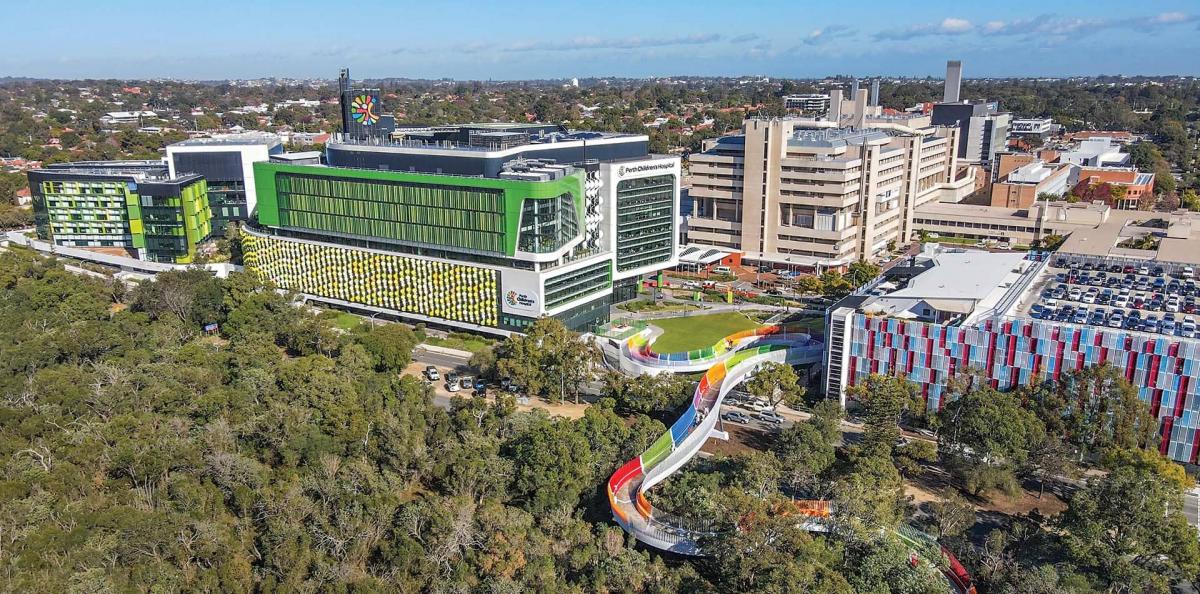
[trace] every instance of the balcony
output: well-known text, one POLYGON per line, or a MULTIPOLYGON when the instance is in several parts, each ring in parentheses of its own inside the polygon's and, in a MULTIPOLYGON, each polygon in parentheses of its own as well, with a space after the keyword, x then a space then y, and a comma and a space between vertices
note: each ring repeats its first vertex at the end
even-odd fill
POLYGON ((739 222, 704 217, 690 216, 686 219, 690 231, 697 228, 728 231, 740 232, 743 224, 739 222))
POLYGON ((697 186, 693 185, 689 192, 690 197, 695 198, 710 198, 734 200, 742 200, 742 195, 741 188, 732 189, 712 188, 704 186, 697 186))
POLYGON ((741 177, 743 169, 740 167, 713 165, 698 163, 693 163, 688 171, 694 176, 734 176, 741 177))
POLYGON ((714 163, 737 164, 744 164, 744 157, 738 156, 703 153, 691 155, 690 159, 693 167, 697 164, 714 163))
POLYGON ((731 232, 711 231, 689 227, 688 232, 688 240, 691 242, 716 244, 725 245, 737 245, 740 240, 740 232, 731 232))
POLYGON ((826 182, 841 184, 857 180, 859 174, 848 171, 840 172, 793 172, 783 171, 781 174, 781 181, 791 183, 826 182))

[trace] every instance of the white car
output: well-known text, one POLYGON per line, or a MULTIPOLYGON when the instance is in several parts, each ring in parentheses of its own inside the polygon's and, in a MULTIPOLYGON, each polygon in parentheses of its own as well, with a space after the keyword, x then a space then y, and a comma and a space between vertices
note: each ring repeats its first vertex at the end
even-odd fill
POLYGON ((752 399, 747 401, 743 404, 744 408, 757 412, 759 412, 771 410, 771 406, 767 402, 760 399, 752 399))
POLYGON ((1073 301, 1079 301, 1082 296, 1082 291, 1077 288, 1073 288, 1068 291, 1068 298, 1073 301))

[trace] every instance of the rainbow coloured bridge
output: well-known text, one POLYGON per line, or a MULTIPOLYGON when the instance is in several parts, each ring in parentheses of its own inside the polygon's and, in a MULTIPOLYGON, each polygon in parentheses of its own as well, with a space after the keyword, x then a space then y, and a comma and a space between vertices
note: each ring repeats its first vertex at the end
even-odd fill
MULTIPOLYGON (((820 362, 824 345, 807 333, 781 326, 766 326, 730 335, 711 348, 685 353, 659 354, 652 351, 653 333, 645 331, 628 339, 622 349, 622 359, 634 363, 631 367, 640 371, 688 371, 708 369, 698 385, 690 404, 672 426, 640 456, 628 462, 614 473, 608 484, 608 492, 615 519, 640 541, 655 548, 685 554, 698 555, 697 539, 705 534, 705 527, 685 528, 684 522, 654 509, 645 495, 646 491, 665 479, 689 461, 714 431, 722 402, 729 391, 765 362, 776 362, 796 365, 820 362)), ((819 522, 812 520, 811 529, 823 529, 819 522)))
MULTIPOLYGON (((670 476, 695 456, 710 435, 721 434, 715 430, 722 403, 727 394, 766 361, 797 365, 821 362, 824 344, 805 332, 775 324, 730 335, 712 347, 691 352, 663 354, 654 352, 652 346, 655 333, 649 329, 631 337, 622 345, 622 370, 631 373, 687 372, 707 369, 689 405, 667 431, 641 455, 620 467, 609 480, 607 490, 614 519, 640 542, 657 549, 687 555, 701 555, 698 540, 712 533, 712 527, 689 522, 653 507, 646 495, 647 491, 670 476)), ((821 502, 796 507, 804 529, 811 531, 828 531, 829 508, 821 502)), ((948 551, 940 549, 950 564, 944 575, 956 592, 973 593, 968 573, 948 551)), ((915 544, 919 531, 904 529, 900 537, 915 544)))

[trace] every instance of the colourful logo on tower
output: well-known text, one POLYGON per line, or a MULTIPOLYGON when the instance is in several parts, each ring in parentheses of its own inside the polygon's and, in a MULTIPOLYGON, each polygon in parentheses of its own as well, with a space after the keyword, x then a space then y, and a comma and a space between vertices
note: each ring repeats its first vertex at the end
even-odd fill
POLYGON ((529 308, 535 305, 533 298, 528 295, 513 290, 509 290, 505 295, 505 300, 509 306, 529 308))
POLYGON ((379 116, 375 111, 378 106, 376 99, 373 95, 365 94, 355 96, 351 103, 351 115, 354 122, 366 126, 373 125, 379 121, 379 116))

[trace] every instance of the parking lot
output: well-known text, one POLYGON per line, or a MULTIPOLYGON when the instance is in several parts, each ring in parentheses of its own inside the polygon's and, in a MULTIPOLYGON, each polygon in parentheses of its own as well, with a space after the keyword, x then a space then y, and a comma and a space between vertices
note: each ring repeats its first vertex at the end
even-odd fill
POLYGON ((1153 263, 1139 265, 1127 264, 1081 263, 1058 258, 1052 264, 1035 300, 1029 306, 1029 315, 1037 319, 1122 329, 1190 338, 1200 335, 1197 327, 1200 322, 1200 289, 1189 266, 1170 270, 1153 263))
POLYGON ((513 391, 513 386, 506 387, 499 384, 485 383, 482 392, 475 391, 476 379, 467 365, 448 365, 444 364, 432 365, 428 362, 414 361, 405 369, 404 374, 420 378, 432 387, 434 404, 442 408, 450 408, 452 398, 481 398, 493 403, 499 394, 509 394, 514 396, 517 409, 526 411, 538 408, 544 409, 551 414, 571 418, 582 417, 588 404, 585 402, 578 404, 569 401, 554 404, 538 399, 532 399, 513 391), (457 381, 458 389, 451 390, 451 384, 447 381, 450 374, 455 374, 457 381), (437 374, 437 381, 430 380, 429 367, 433 367, 437 374), (464 379, 468 382, 469 386, 464 386, 464 379))
POLYGON ((779 430, 786 426, 790 426, 791 422, 772 409, 766 401, 754 398, 747 393, 736 390, 725 396, 722 404, 721 421, 728 423, 733 423, 770 432, 779 430))

